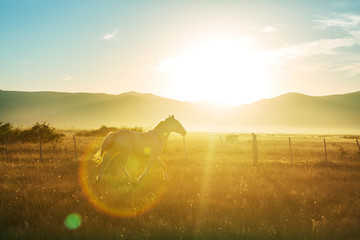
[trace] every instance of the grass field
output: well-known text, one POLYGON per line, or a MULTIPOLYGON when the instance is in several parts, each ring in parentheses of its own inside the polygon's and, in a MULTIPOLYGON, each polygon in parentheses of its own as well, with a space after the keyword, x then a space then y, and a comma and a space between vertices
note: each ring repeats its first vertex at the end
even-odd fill
MULTIPOLYGON (((38 144, 16 144, 8 146, 10 162, 0 162, 0 239, 360 239, 360 154, 354 139, 347 139, 337 136, 327 136, 328 163, 324 162, 323 136, 292 135, 293 167, 290 162, 288 135, 258 135, 259 161, 255 167, 252 163, 252 143, 250 135, 221 134, 222 144, 219 135, 189 133, 186 139, 187 149, 187 160, 184 155, 182 137, 172 134, 161 157, 167 165, 169 180, 163 181, 161 167, 155 164, 143 182, 128 184, 115 162, 110 165, 101 182, 94 184, 98 169, 93 161, 89 161, 100 145, 102 138, 77 137, 78 161, 75 161, 73 139, 69 137, 59 144, 43 144, 43 162, 39 161, 38 144)), ((134 179, 144 170, 145 162, 132 158, 127 166, 134 179)), ((0 160, 6 159, 5 146, 0 147, 0 160)))

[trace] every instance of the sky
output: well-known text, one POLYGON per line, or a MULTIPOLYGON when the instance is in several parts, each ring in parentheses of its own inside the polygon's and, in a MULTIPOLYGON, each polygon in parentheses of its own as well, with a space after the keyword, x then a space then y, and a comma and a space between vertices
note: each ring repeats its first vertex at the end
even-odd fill
POLYGON ((360 1, 290 0, 286 1, 272 0, 242 1, 213 0, 203 1, 167 1, 154 0, 150 1, 36 0, 0 0, 0 89, 26 91, 98 92, 116 94, 131 91, 154 94, 184 101, 201 101, 206 100, 237 105, 249 103, 260 99, 274 97, 291 91, 316 96, 360 91, 360 1))

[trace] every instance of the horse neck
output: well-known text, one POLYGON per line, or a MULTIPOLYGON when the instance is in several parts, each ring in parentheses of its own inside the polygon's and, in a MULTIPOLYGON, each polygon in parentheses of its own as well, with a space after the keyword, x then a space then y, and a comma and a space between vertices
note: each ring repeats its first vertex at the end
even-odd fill
POLYGON ((168 138, 170 132, 171 132, 168 128, 165 122, 163 121, 164 122, 160 122, 153 130, 149 131, 152 132, 153 135, 156 135, 159 140, 163 140, 165 143, 168 138))

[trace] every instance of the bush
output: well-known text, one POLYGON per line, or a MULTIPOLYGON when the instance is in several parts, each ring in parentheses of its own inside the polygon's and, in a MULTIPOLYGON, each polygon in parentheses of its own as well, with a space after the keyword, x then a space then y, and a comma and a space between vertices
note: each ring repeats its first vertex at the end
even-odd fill
POLYGON ((0 135, 2 136, 10 133, 11 132, 13 127, 11 123, 6 123, 0 122, 0 135))
POLYGON ((3 145, 6 142, 13 142, 17 141, 20 131, 18 128, 14 128, 12 124, 10 123, 6 123, 0 122, 0 141, 3 145))
POLYGON ((130 130, 140 132, 144 132, 144 128, 140 127, 131 127, 133 128, 125 127, 118 128, 114 127, 107 127, 104 125, 99 128, 100 129, 95 130, 85 131, 80 132, 76 135, 81 136, 91 136, 102 137, 106 136, 109 132, 115 132, 121 130, 130 130))
POLYGON ((40 136, 42 142, 61 142, 63 139, 65 135, 61 133, 57 133, 55 132, 55 128, 50 126, 48 122, 38 123, 38 122, 30 129, 21 131, 20 134, 19 138, 21 142, 37 142, 38 140, 38 136, 40 136))
POLYGON ((39 134, 42 142, 58 142, 62 141, 65 135, 60 133, 55 133, 55 128, 50 126, 48 122, 38 123, 38 122, 30 129, 24 130, 22 131, 17 128, 14 128, 11 123, 6 123, 0 122, 0 142, 5 144, 5 141, 10 142, 14 142, 18 141, 25 142, 37 142, 39 134))

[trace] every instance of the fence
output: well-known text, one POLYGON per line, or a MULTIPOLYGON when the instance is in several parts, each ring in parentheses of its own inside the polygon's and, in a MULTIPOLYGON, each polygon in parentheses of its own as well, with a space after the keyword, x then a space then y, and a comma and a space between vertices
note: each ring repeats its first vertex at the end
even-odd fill
MULTIPOLYGON (((67 138, 65 143, 43 143, 39 134, 38 137, 38 143, 28 144, 9 144, 5 136, 3 145, 0 149, 1 162, 12 162, 15 154, 19 155, 24 154, 23 158, 30 158, 40 162, 44 162, 44 151, 47 156, 51 155, 50 159, 54 160, 62 158, 66 155, 66 159, 72 159, 78 162, 78 155, 82 153, 87 149, 89 145, 94 145, 94 141, 99 145, 103 139, 101 138, 82 137, 83 141, 78 145, 76 134, 72 134, 72 138, 67 138)), ((302 141, 297 147, 294 140, 303 138, 298 136, 286 137, 286 141, 288 141, 288 150, 285 150, 285 141, 273 146, 268 146, 272 139, 275 141, 279 140, 275 137, 273 137, 267 142, 259 142, 258 136, 262 137, 268 135, 258 135, 253 133, 250 135, 242 135, 247 137, 242 140, 237 142, 239 146, 245 142, 251 141, 252 148, 246 150, 251 152, 252 158, 252 162, 254 165, 264 160, 264 153, 259 155, 259 148, 261 149, 266 147, 270 149, 268 151, 271 155, 271 147, 278 148, 281 144, 281 151, 287 151, 288 157, 288 161, 292 166, 294 163, 294 151, 305 146, 302 141)), ((228 149, 228 144, 231 140, 229 136, 237 137, 237 134, 222 135, 224 134, 214 134, 210 136, 216 136, 219 143, 219 151, 222 153, 220 158, 224 164, 228 149)), ((318 156, 320 161, 327 162, 329 157, 328 146, 331 139, 321 138, 323 145, 323 157, 318 156)), ((360 147, 358 139, 354 139, 354 149, 357 147, 358 152, 360 153, 360 147)), ((346 150, 339 144, 338 150, 340 154, 346 150)), ((189 153, 185 148, 184 156, 187 160, 189 153)), ((321 142, 319 139, 316 141, 317 145, 321 142)), ((196 148, 196 144, 190 147, 196 148)), ((285 139, 284 134, 281 139, 285 139)), ((20 158, 18 156, 14 158, 20 158)), ((203 136, 206 137, 205 133, 203 136)), ((320 138, 321 136, 316 137, 320 138)))
MULTIPOLYGON (((58 142, 49 143, 43 142, 40 135, 38 135, 38 142, 34 143, 19 143, 21 142, 9 143, 5 136, 4 141, 4 146, 0 146, 0 154, 1 162, 25 161, 31 160, 39 162, 49 161, 47 160, 53 161, 57 159, 73 159, 78 162, 78 152, 77 139, 75 134, 73 134, 72 138, 65 138, 63 142, 58 142)), ((84 141, 81 147, 82 149, 86 149, 87 141, 84 141)))
MULTIPOLYGON (((253 133, 252 134, 252 138, 253 160, 253 164, 256 165, 259 159, 258 154, 259 156, 258 150, 257 135, 253 133)), ((289 157, 290 165, 293 165, 293 155, 292 146, 291 137, 288 138, 289 146, 289 157)), ((324 162, 327 163, 328 161, 328 154, 327 147, 326 138, 323 138, 324 150, 324 162)), ((356 139, 355 138, 358 148, 360 154, 360 148, 359 141, 356 139)))

